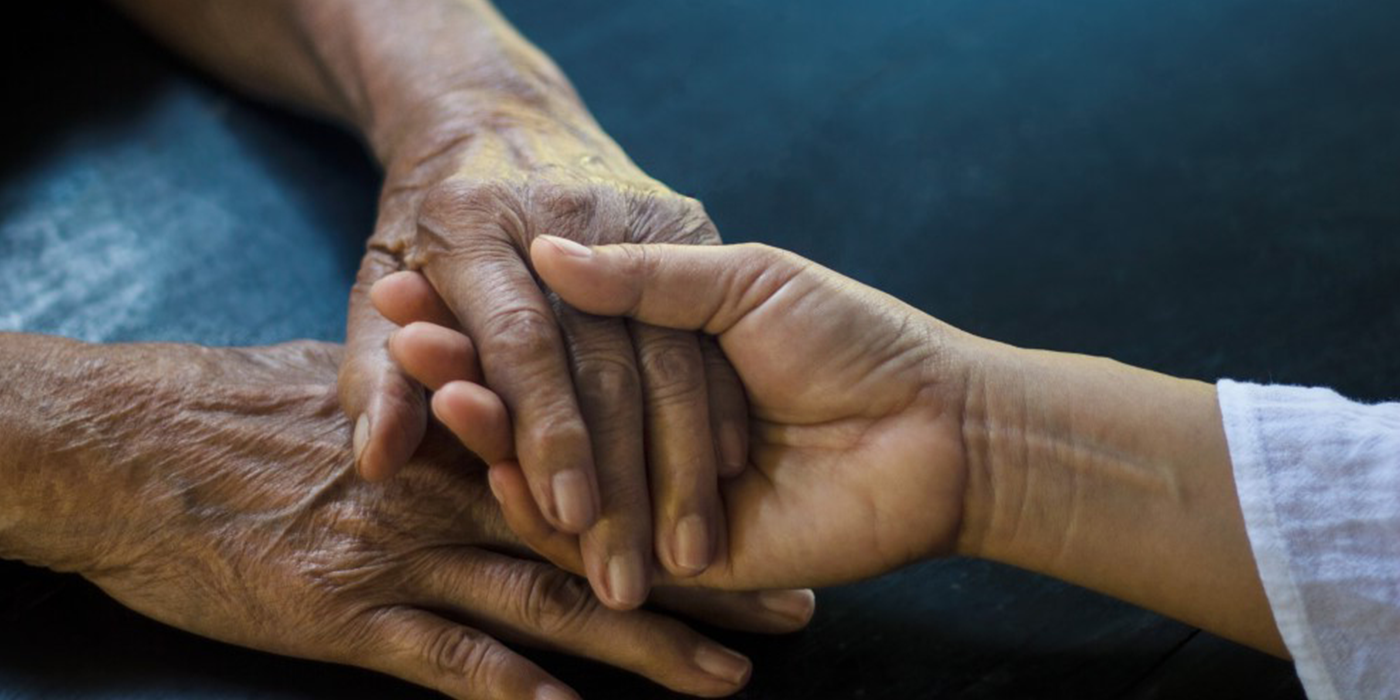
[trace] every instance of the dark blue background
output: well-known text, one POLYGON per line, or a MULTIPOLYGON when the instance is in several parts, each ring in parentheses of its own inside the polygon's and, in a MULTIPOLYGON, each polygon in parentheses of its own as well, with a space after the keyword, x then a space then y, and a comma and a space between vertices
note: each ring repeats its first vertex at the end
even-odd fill
MULTIPOLYGON (((1039 2, 1028 0, 608 0, 502 0, 501 9, 568 71, 605 127, 654 176, 704 201, 728 240, 758 240, 786 247, 895 294, 962 328, 1011 343, 1100 354, 1176 374, 1330 385, 1362 398, 1400 397, 1400 5, 1390 0, 1174 0, 1039 2)), ((352 138, 245 100, 182 65, 103 7, 70 0, 9 13, 0 29, 5 110, 0 168, 0 329, 58 333, 98 341, 153 339, 242 344, 343 336, 345 293, 373 218, 378 175, 352 138)), ((751 698, 1299 698, 1289 665, 1085 591, 998 566, 954 560, 929 564, 868 584, 827 591, 811 631, 779 640, 725 636, 756 659, 751 698)), ((413 695, 417 691, 370 674, 232 649, 146 622, 74 578, 0 565, 0 697, 377 697, 413 695)), ((541 654, 548 667, 592 697, 666 697, 648 683, 590 664, 541 654)))

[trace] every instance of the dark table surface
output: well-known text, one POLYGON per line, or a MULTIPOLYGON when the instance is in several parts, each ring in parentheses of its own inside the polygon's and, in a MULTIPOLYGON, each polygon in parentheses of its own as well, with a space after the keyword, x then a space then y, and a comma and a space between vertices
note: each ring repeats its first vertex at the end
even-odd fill
MULTIPOLYGON (((798 251, 974 332, 1017 344, 1100 354, 1183 376, 1330 385, 1361 399, 1400 396, 1400 4, 1390 0, 1169 0, 1048 2, 968 0, 569 0, 502 0, 502 9, 566 68, 603 123, 643 167, 674 188, 703 199, 728 240, 759 240, 798 251)), ((0 162, 0 329, 55 333, 96 341, 157 339, 232 345, 341 336, 347 286, 373 218, 378 174, 353 140, 330 129, 245 100, 187 68, 102 6, 69 0, 7 13, 0 32, 5 57, 0 162)), ((874 582, 820 592, 818 614, 809 631, 780 639, 721 635, 756 660, 748 698, 1301 698, 1291 666, 1125 604, 1030 574, 982 562, 948 561, 918 566, 874 582)), ((142 619, 77 579, 0 562, 0 698, 213 698, 432 697, 422 691, 361 671, 274 657, 205 641, 142 619)), ((668 697, 645 681, 589 663, 543 654, 536 657, 591 698, 668 697)))

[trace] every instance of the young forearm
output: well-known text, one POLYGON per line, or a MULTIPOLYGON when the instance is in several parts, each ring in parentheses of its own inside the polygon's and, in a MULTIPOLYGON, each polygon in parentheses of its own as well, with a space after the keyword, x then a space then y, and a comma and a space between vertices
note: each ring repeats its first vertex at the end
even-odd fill
POLYGON ((601 133, 565 77, 547 57, 522 37, 484 0, 253 0, 231 3, 214 0, 117 0, 135 19, 178 50, 228 80, 265 97, 301 106, 344 122, 362 134, 382 163, 391 164, 404 140, 423 141, 422 131, 440 130, 457 139, 472 132, 548 123, 594 141, 601 133))
POLYGON ((970 468, 969 509, 962 545, 964 551, 1046 574, 1124 599, 1272 653, 1285 654, 1256 570, 1234 486, 1230 460, 1213 386, 1141 370, 1101 358, 1018 350, 990 344, 966 409, 970 468))

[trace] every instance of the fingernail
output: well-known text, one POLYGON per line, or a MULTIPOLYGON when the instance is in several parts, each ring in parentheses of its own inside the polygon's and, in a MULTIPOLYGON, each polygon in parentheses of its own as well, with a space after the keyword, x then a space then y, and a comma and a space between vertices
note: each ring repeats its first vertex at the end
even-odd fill
POLYGON ((699 515, 689 515, 679 519, 674 534, 674 549, 675 565, 691 573, 698 573, 708 567, 711 557, 709 532, 705 522, 699 515))
POLYGON ((593 500, 588 481, 579 470, 567 470, 554 475, 551 483, 555 505, 555 513, 563 527, 579 532, 588 528, 595 520, 593 500))
POLYGON ((734 685, 741 685, 745 683, 751 670, 751 664, 747 658, 733 651, 714 645, 701 645, 695 656, 695 664, 708 674, 734 685))
POLYGON ((727 467, 737 470, 745 466, 747 458, 743 437, 738 426, 733 423, 726 423, 721 426, 719 437, 721 456, 727 467))
POLYGON ((787 591, 767 591, 760 593, 759 598, 760 603, 771 612, 784 617, 804 623, 811 618, 815 608, 815 596, 811 590, 791 590, 787 591))
POLYGON ((573 257, 584 258, 592 257, 593 251, 588 247, 571 240, 554 236, 545 235, 541 235, 540 238, 551 244, 560 252, 573 257))
POLYGON ((535 695, 535 700, 577 700, 578 696, 572 692, 559 686, 551 684, 544 684, 537 687, 535 695))
POLYGON ((644 572, 640 555, 634 552, 610 556, 607 567, 608 590, 615 603, 626 606, 636 606, 644 602, 645 592, 644 572))
POLYGON ((362 469, 361 460, 369 439, 370 429, 370 421, 367 413, 360 415, 357 421, 353 433, 352 442, 352 446, 357 471, 362 469))

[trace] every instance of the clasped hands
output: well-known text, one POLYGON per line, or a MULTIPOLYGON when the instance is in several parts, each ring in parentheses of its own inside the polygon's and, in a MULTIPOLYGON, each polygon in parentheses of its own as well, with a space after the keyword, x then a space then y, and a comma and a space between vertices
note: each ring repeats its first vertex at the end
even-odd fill
MULTIPOLYGON (((732 694, 749 679, 750 662, 658 612, 609 597, 613 570, 589 560, 588 539, 558 525, 532 489, 518 414, 491 383, 484 347, 425 274, 400 270, 358 290, 385 331, 379 376, 396 378, 434 414, 391 479, 362 479, 368 437, 344 414, 347 372, 358 349, 311 343, 240 349, 163 345, 90 345, 40 336, 8 337, 0 352, 25 378, 0 405, 0 454, 31 454, 0 499, 0 556, 82 574, 131 608, 189 631, 251 647, 376 669, 460 698, 568 699, 572 691, 493 638, 571 652, 641 673, 673 689, 708 697, 732 694)), ((1261 594, 1239 554, 1244 551, 1210 388, 1102 361, 1018 350, 963 333, 894 299, 784 251, 753 245, 608 244, 593 246, 537 234, 520 260, 557 297, 556 308, 591 321, 625 318, 680 334, 702 333, 719 347, 746 399, 747 455, 742 471, 713 481, 716 535, 707 566, 677 573, 666 568, 664 544, 639 561, 654 587, 639 594, 658 606, 736 629, 780 633, 803 627, 814 611, 809 588, 874 576, 922 558, 955 553, 1006 561, 1133 601, 1270 650, 1279 647, 1261 594), (1185 561, 1222 575, 1171 577, 1185 561)), ((691 450, 670 453, 692 464, 714 454, 713 443, 691 436, 691 450)), ((632 440, 656 441, 654 418, 632 440)), ((591 528, 613 526, 604 507, 591 528)))
MULTIPOLYGON (((951 546, 961 515, 962 495, 955 378, 942 373, 925 340, 960 335, 907 306, 868 290, 855 295, 837 275, 802 276, 833 288, 846 317, 801 314, 774 334, 740 342, 711 323, 623 315, 562 294, 537 253, 545 235, 587 245, 663 245, 695 250, 717 248, 719 233, 700 205, 645 174, 594 122, 561 81, 499 96, 496 90, 447 93, 368 130, 386 172, 377 223, 351 299, 345 358, 339 373, 339 400, 352 426, 355 465, 362 478, 391 484, 436 420, 493 467, 491 483, 516 536, 534 552, 587 579, 598 601, 617 612, 636 609, 655 585, 748 590, 797 588, 860 577, 951 546), (910 459, 949 463, 908 475, 910 459), (870 532, 846 524, 873 520, 886 526, 870 532), (882 482, 898 486, 879 495, 869 487, 882 482), (907 541, 911 530, 936 546, 907 541), (815 333, 824 346, 806 355, 815 333)), ((754 251, 740 248, 677 286, 681 305, 692 305, 733 262, 754 251)), ((810 592, 771 593, 766 598, 803 624, 811 614, 810 592)), ((766 279, 763 265, 783 257, 766 250, 741 266, 766 279)))
MULTIPOLYGON (((124 604, 155 619, 208 637, 271 652, 373 668, 458 698, 568 699, 573 691, 498 640, 570 652, 636 672, 675 690, 708 697, 732 694, 749 680, 750 662, 659 611, 666 610, 734 629, 777 634, 802 628, 814 612, 810 586, 869 575, 948 546, 958 523, 961 491, 955 407, 940 401, 956 393, 926 341, 957 333, 882 295, 768 248, 644 243, 690 231, 695 243, 717 242, 699 205, 639 176, 608 181, 551 168, 509 167, 488 185, 425 175, 421 189, 391 164, 378 227, 352 298, 348 344, 295 343, 263 348, 214 348, 169 344, 94 345, 41 335, 7 334, 0 355, 14 378, 0 403, 0 459, 9 487, 0 494, 0 557, 81 574, 124 604), (598 227, 596 242, 634 241, 621 248, 599 247, 596 276, 576 245, 540 235, 545 224, 574 210, 574 231, 598 227), (911 472, 911 459, 953 466, 911 472)), ((451 172, 482 172, 492 161, 474 162, 484 138, 451 159, 451 172)), ((625 165, 581 157, 579 167, 625 171, 625 165)), ((433 170, 430 157, 406 172, 433 170)))
MULTIPOLYGON (((789 613, 787 630, 811 616, 811 593, 777 591, 858 579, 952 547, 960 520, 963 489, 957 399, 961 377, 941 371, 950 356, 935 344, 962 334, 886 296, 775 250, 750 246, 724 248, 700 205, 644 175, 607 139, 533 138, 522 148, 513 132, 388 163, 379 221, 351 300, 347 353, 339 377, 341 404, 352 422, 356 469, 369 481, 391 484, 436 419, 491 467, 490 484, 515 535, 527 548, 589 581, 598 602, 620 612, 640 606, 653 586, 775 592, 757 597, 789 613), (603 246, 600 261, 623 255, 680 256, 673 271, 623 264, 568 287, 569 262, 582 263, 579 242, 603 246), (658 312, 626 313, 642 295, 665 302, 658 312), (811 286, 801 299, 778 293, 787 281, 811 286)), ((733 692, 744 679, 736 680, 703 692, 733 692)))
POLYGON ((719 697, 740 689, 750 663, 643 602, 737 629, 783 633, 807 624, 814 602, 807 588, 871 576, 923 557, 957 552, 1005 561, 1106 592, 1274 651, 1281 648, 1248 554, 1212 388, 1099 360, 1020 351, 958 331, 896 300, 789 254, 759 246, 723 246, 702 207, 644 174, 602 130, 559 70, 484 3, 237 3, 212 11, 127 0, 131 11, 174 44, 231 77, 354 126, 386 171, 377 224, 351 297, 345 347, 308 343, 238 349, 146 344, 92 346, 44 336, 6 335, 0 364, 11 371, 0 399, 0 556, 83 575, 135 610, 199 634, 273 652, 373 668, 460 698, 567 700, 572 691, 491 637, 570 652, 635 671, 678 691, 719 697))
MULTIPOLYGON (((540 236, 529 247, 534 271, 562 302, 586 314, 626 318, 664 328, 701 332, 716 338, 747 392, 751 424, 747 469, 719 481, 720 535, 715 560, 701 571, 676 574, 659 565, 655 574, 662 583, 742 590, 836 584, 876 575, 921 558, 953 551, 959 536, 966 480, 962 409, 969 367, 958 348, 971 338, 894 299, 788 253, 762 246, 609 245, 592 248, 561 238, 540 236)), ((384 316, 403 326, 387 343, 393 360, 433 392, 432 413, 489 466, 491 487, 512 529, 523 541, 558 565, 595 580, 595 588, 606 590, 607 573, 590 566, 578 536, 556 527, 531 494, 507 402, 483 383, 475 344, 428 281, 414 272, 391 274, 372 289, 371 299, 384 316)))
MULTIPOLYGON (((898 301, 872 292, 849 296, 843 318, 796 318, 764 335, 734 335, 708 319, 626 316, 616 309, 562 296, 536 254, 543 236, 562 245, 677 245, 699 249, 718 245, 719 235, 700 204, 646 175, 583 115, 561 121, 493 102, 508 127, 462 139, 450 120, 403 128, 409 137, 388 156, 379 219, 351 299, 346 358, 339 375, 340 401, 351 422, 358 473, 370 481, 388 480, 420 444, 431 412, 476 454, 519 477, 537 514, 550 532, 577 539, 569 568, 586 576, 599 600, 616 611, 637 608, 655 583, 714 584, 740 547, 761 556, 836 503, 825 500, 850 489, 824 478, 809 478, 803 488, 832 488, 809 504, 790 503, 786 522, 738 525, 735 488, 756 506, 763 461, 771 452, 805 466, 850 458, 878 463, 864 478, 890 478, 913 457, 943 459, 946 448, 956 448, 956 404, 926 406, 915 398, 953 397, 956 380, 925 366, 936 349, 924 343, 934 328, 949 338, 957 333, 898 301), (847 336, 871 316, 899 323, 859 339, 847 336), (912 443, 909 434, 925 411, 947 412, 912 443), (872 440, 899 419, 910 430, 872 440), (880 366, 885 357, 908 366, 880 366), (802 452, 777 450, 792 443, 802 452)), ((732 293, 716 286, 727 268, 746 269, 766 279, 784 265, 815 270, 777 253, 740 248, 706 264, 712 268, 677 282, 675 305, 694 306, 699 295, 732 293)), ((959 518, 960 478, 956 469, 930 471, 940 483, 921 519, 938 520, 936 537, 948 539, 959 518)), ((829 532, 809 527, 805 546, 823 549, 829 532)), ((732 580, 727 587, 753 587, 748 580, 732 580)))

